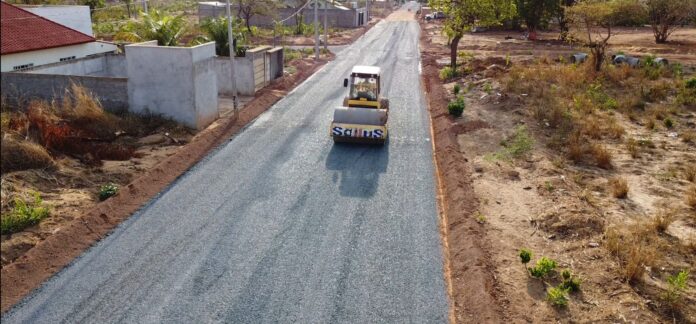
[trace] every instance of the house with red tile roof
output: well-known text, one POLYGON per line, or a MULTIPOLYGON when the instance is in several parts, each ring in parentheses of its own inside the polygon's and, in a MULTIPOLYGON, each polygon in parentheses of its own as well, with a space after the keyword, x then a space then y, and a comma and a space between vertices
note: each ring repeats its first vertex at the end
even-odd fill
POLYGON ((0 36, 1 44, 0 59, 2 72, 21 71, 30 69, 37 66, 49 64, 117 51, 117 47, 113 44, 97 41, 93 36, 85 34, 16 6, 0 1, 0 36))

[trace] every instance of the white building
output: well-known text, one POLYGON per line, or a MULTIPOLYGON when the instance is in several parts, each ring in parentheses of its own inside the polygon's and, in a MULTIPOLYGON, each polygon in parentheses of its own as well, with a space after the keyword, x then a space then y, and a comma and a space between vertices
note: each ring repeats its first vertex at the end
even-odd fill
MULTIPOLYGON (((87 34, 66 26, 13 5, 1 1, 0 20, 0 36, 1 42, 0 59, 2 72, 27 70, 37 66, 55 63, 105 53, 117 51, 117 47, 113 44, 97 41, 91 34, 87 34)), ((77 28, 87 31, 79 17, 73 17, 77 28)))
POLYGON ((94 36, 92 26, 90 10, 89 6, 79 5, 19 5, 20 8, 75 30, 90 36, 94 36))

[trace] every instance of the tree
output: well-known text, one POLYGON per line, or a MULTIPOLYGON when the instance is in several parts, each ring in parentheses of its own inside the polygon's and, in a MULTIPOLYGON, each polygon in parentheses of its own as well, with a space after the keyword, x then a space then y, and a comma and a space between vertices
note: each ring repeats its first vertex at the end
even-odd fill
POLYGON ((127 13, 129 18, 133 17, 132 16, 131 5, 132 7, 132 0, 119 0, 122 2, 126 5, 127 13))
POLYGON ((557 0, 516 0, 518 15, 524 19, 529 35, 529 39, 534 40, 536 39, 536 31, 547 22, 554 9, 557 7, 557 0))
POLYGON ((101 8, 104 7, 105 3, 104 0, 83 0, 82 3, 83 4, 89 6, 92 11, 97 8, 101 8))
MULTIPOLYGON (((202 40, 203 42, 208 41, 214 41, 216 44, 216 54, 220 56, 229 56, 230 54, 229 48, 228 25, 228 20, 224 17, 217 18, 211 18, 204 21, 201 25, 201 29, 209 36, 202 40)), ((245 40, 244 34, 241 31, 242 28, 241 23, 238 19, 233 27, 233 33, 235 38, 234 47, 236 52, 238 52, 237 46, 245 40)))
POLYGON ((457 65, 457 51, 458 45, 465 32, 469 31, 475 26, 492 26, 500 23, 500 20, 496 19, 496 13, 492 0, 431 0, 430 5, 434 8, 439 8, 445 13, 446 17, 443 30, 451 40, 450 45, 450 56, 452 69, 456 69, 457 65))
POLYGON ((252 31, 250 24, 250 20, 253 16, 258 15, 270 15, 276 7, 276 3, 272 0, 237 0, 238 7, 238 11, 237 16, 245 21, 247 30, 251 35, 252 31))
POLYGON ((641 9, 637 2, 633 0, 581 0, 575 5, 567 9, 567 13, 572 26, 580 33, 578 38, 591 50, 595 70, 600 71, 603 64, 609 39, 615 34, 614 27, 623 17, 638 14, 641 9))
POLYGON ((295 15, 296 29, 295 33, 298 35, 304 34, 304 10, 309 1, 315 1, 313 0, 289 0, 285 2, 290 5, 290 7, 295 9, 299 9, 295 15))
POLYGON ((131 21, 116 35, 115 40, 137 41, 156 40, 159 46, 176 46, 186 30, 186 21, 182 15, 176 16, 165 15, 153 8, 149 13, 141 13, 142 17, 142 21, 131 21))
POLYGON ((576 0, 556 0, 555 6, 554 15, 559 25, 560 33, 560 40, 566 40, 569 32, 569 22, 566 13, 566 9, 570 7, 575 4, 576 0))
POLYGON ((647 0, 645 3, 645 10, 653 30, 656 43, 665 43, 671 34, 681 25, 688 23, 691 18, 696 14, 696 0, 647 0))

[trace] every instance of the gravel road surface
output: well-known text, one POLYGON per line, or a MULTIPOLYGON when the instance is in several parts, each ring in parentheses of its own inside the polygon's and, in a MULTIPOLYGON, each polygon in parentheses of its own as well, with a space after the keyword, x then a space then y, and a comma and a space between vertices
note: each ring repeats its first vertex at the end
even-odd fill
POLYGON ((350 322, 430 323, 447 321, 448 309, 436 204, 436 193, 428 117, 420 84, 417 21, 387 18, 372 29, 294 91, 152 200, 149 204, 3 316, 2 323, 57 323, 61 322, 116 323, 198 323, 217 322, 238 323, 294 322, 303 323, 350 322), (346 90, 341 83, 354 65, 379 65, 382 69, 386 96, 390 98, 390 141, 385 146, 335 145, 328 136, 333 107, 340 106, 346 90))

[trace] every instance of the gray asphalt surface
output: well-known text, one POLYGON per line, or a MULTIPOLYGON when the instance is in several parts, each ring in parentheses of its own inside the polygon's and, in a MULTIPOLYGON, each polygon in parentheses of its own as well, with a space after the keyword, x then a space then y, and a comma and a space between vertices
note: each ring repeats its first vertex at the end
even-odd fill
POLYGON ((436 207, 429 124, 419 77, 418 26, 416 22, 382 22, 243 131, 197 165, 135 215, 1 318, 3 323, 52 323, 67 322, 112 323, 194 323, 223 322, 234 323, 287 322, 312 323, 337 322, 368 323, 376 322, 409 323, 446 322, 448 309, 436 207), (355 64, 382 66, 386 93, 390 100, 390 142, 383 147, 333 144, 328 133, 333 107, 340 105, 345 92, 341 82, 355 64))

